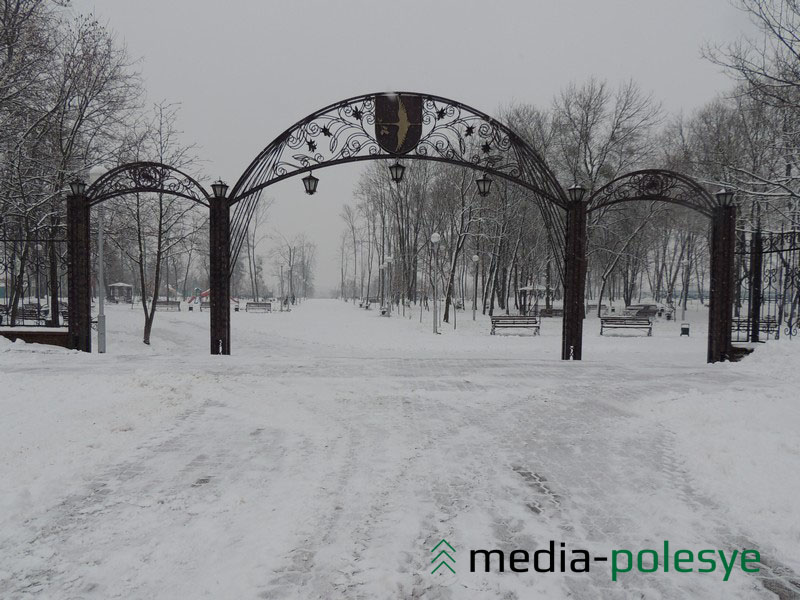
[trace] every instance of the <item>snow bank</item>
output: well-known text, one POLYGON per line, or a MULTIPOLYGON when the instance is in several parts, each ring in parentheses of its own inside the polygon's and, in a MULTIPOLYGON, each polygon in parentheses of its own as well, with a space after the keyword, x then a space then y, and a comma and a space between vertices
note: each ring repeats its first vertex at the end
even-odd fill
POLYGON ((742 523, 761 544, 773 545, 776 553, 792 561, 795 569, 800 569, 800 512, 798 508, 800 489, 800 406, 797 399, 800 388, 800 343, 795 340, 772 342, 759 346, 754 353, 739 363, 714 365, 709 375, 708 384, 664 395, 646 404, 652 409, 652 416, 674 433, 681 457, 692 478, 692 484, 705 493, 728 519, 742 523))

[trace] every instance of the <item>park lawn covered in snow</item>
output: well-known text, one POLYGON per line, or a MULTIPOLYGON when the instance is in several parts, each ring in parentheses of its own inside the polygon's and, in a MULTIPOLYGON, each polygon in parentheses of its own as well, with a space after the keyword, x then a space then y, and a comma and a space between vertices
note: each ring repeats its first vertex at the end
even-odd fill
POLYGON ((584 361, 560 362, 560 320, 544 319, 541 336, 488 335, 488 318, 463 312, 436 337, 431 332, 430 314, 416 310, 387 319, 339 301, 309 301, 284 314, 233 313, 232 357, 208 357, 208 312, 158 313, 151 347, 141 345, 141 309, 110 306, 108 355, 87 354, 0 340, 0 470, 0 596, 60 598, 617 598, 749 598, 792 597, 800 570, 798 510, 800 459, 798 406, 800 341, 769 342, 741 363, 705 365, 705 313, 691 310, 692 336, 680 338, 676 322, 658 321, 652 337, 630 334, 600 337, 597 318, 585 321, 584 361), (469 549, 537 550, 552 540, 607 556, 612 549, 672 548, 759 549, 763 563, 757 576, 735 570, 725 583, 719 573, 626 573, 612 583, 608 565, 593 565, 590 574, 469 573, 469 549), (431 572, 429 550, 443 537, 456 548, 456 573, 431 572))

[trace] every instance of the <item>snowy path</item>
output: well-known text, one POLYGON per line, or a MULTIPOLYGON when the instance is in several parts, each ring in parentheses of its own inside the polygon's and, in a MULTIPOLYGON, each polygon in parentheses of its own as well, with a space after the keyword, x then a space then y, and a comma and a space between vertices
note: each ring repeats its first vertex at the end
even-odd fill
MULTIPOLYGON (((139 321, 119 312, 118 354, 88 357, 66 352, 30 353, 16 346, 0 356, 5 396, 0 548, 0 596, 4 598, 443 598, 794 598, 800 596, 797 563, 766 539, 754 539, 733 498, 713 497, 698 488, 674 431, 640 409, 647 399, 673 394, 677 386, 706 389, 711 372, 695 358, 703 353, 702 338, 683 348, 669 348, 643 372, 629 365, 643 343, 636 339, 588 340, 587 346, 628 348, 630 354, 569 364, 555 360, 557 328, 539 338, 491 338, 464 324, 462 336, 429 336, 415 322, 382 320, 336 302, 309 303, 288 314, 234 322, 234 357, 204 357, 206 325, 193 315, 164 316, 162 347, 143 351, 134 342, 139 321), (665 539, 682 548, 759 548, 766 564, 758 577, 737 571, 723 584, 720 574, 629 574, 612 583, 608 566, 595 567, 590 574, 468 573, 468 548, 536 549, 552 539, 608 556, 612 548, 657 548, 665 539), (457 575, 430 574, 428 551, 444 536, 457 549, 457 575), (394 335, 364 337, 382 327, 394 335)), ((730 389, 750 386, 749 375, 730 370, 722 375, 730 389)))

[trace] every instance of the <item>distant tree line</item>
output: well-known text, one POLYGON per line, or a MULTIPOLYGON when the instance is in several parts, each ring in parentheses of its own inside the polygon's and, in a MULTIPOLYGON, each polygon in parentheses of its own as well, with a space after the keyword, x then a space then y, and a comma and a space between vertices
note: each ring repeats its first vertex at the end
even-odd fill
MULTIPOLYGON (((796 3, 777 0, 743 0, 737 4, 748 13, 763 35, 756 40, 743 38, 728 45, 704 48, 705 57, 726 68, 735 80, 733 87, 691 114, 667 115, 658 101, 632 81, 615 87, 595 78, 565 87, 546 108, 518 103, 501 108, 499 117, 538 151, 565 187, 579 182, 590 194, 624 173, 646 168, 671 169, 693 177, 713 191, 723 187, 736 191, 739 207, 739 232, 792 230, 799 227, 797 159, 800 137, 800 9, 796 3)), ((477 268, 478 308, 485 312, 513 312, 559 300, 561 285, 539 209, 519 186, 496 180, 488 197, 477 194, 474 170, 411 160, 399 186, 390 182, 388 164, 370 163, 355 189, 356 203, 342 212, 340 296, 346 299, 391 293, 393 303, 416 302, 430 296, 434 280, 438 295, 445 299, 444 320, 448 322, 454 306, 470 308, 477 268), (442 236, 435 255, 429 238, 434 231, 442 236)), ((708 289, 708 222, 697 213, 675 205, 644 202, 613 205, 590 214, 586 301, 599 311, 604 303, 628 305, 647 298, 670 305, 685 305, 689 296, 705 303, 708 289)))

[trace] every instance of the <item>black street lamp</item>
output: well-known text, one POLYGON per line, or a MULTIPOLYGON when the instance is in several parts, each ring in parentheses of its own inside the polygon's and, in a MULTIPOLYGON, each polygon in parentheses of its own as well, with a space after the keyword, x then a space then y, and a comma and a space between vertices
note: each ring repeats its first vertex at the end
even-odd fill
POLYGON ((406 167, 402 165, 398 160, 394 164, 389 167, 389 169, 392 181, 396 184, 398 184, 402 181, 404 173, 406 167))
POLYGON ((720 206, 733 206, 734 192, 723 188, 715 194, 717 199, 720 206))
POLYGON ((481 178, 475 180, 478 188, 479 195, 483 197, 488 196, 491 187, 492 179, 490 178, 484 173, 481 178))
POLYGON ((577 203, 582 201, 584 196, 587 190, 579 184, 574 184, 574 185, 567 189, 568 196, 571 201, 577 203))
POLYGON ((305 191, 308 195, 312 195, 316 192, 319 179, 314 176, 310 171, 307 176, 302 179, 305 191))
POLYGON ((83 180, 79 179, 76 179, 69 183, 70 189, 73 196, 84 196, 87 188, 87 184, 83 180))
POLYGON ((228 190, 228 185, 219 179, 211 185, 214 197, 220 199, 225 198, 228 190))

